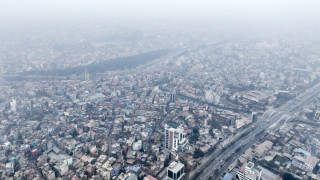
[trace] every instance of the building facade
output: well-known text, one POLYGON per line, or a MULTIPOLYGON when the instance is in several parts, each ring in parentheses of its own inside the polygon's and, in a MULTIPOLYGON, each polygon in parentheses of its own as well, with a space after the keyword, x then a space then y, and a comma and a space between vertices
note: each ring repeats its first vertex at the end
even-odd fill
POLYGON ((184 164, 183 164, 179 162, 172 162, 167 169, 167 175, 169 180, 177 180, 181 179, 184 174, 184 164))
POLYGON ((238 180, 260 180, 261 176, 261 171, 257 170, 259 169, 254 168, 254 163, 250 162, 249 163, 243 164, 243 165, 237 173, 238 178, 240 179, 238 180))
POLYGON ((179 146, 183 146, 184 145, 186 141, 184 132, 184 128, 182 127, 178 124, 170 122, 171 123, 166 124, 165 127, 165 148, 170 150, 171 151, 177 151, 179 146))
POLYGON ((173 88, 170 94, 170 101, 171 103, 175 103, 176 99, 176 90, 174 89, 173 88))

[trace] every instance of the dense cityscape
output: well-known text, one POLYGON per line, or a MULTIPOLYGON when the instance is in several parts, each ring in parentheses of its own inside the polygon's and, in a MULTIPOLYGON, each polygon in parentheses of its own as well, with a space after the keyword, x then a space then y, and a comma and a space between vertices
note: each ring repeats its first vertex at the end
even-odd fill
POLYGON ((154 23, 147 25, 129 23, 124 26, 116 22, 91 22, 84 24, 76 22, 31 29, 24 29, 24 33, 7 31, 0 32, 0 127, 0 179, 19 180, 65 180, 185 180, 190 179, 211 180, 271 180, 292 179, 315 180, 320 179, 320 62, 320 44, 307 29, 304 37, 298 36, 302 31, 286 33, 286 31, 275 33, 272 28, 251 30, 235 25, 224 27, 177 26, 154 23))

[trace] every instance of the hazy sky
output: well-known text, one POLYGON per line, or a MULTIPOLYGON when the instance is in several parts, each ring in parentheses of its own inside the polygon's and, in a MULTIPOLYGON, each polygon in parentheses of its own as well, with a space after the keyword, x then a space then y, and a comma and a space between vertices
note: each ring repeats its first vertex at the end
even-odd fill
POLYGON ((207 18, 219 20, 250 21, 317 21, 320 17, 320 0, 218 0, 130 0, 116 0, 112 1, 108 0, 2 0, 0 3, 0 17, 7 20, 18 19, 20 20, 36 18, 48 19, 61 18, 70 18, 88 16, 97 16, 113 18, 117 17, 128 18, 173 18, 180 19, 187 18, 192 19, 203 18, 207 18))

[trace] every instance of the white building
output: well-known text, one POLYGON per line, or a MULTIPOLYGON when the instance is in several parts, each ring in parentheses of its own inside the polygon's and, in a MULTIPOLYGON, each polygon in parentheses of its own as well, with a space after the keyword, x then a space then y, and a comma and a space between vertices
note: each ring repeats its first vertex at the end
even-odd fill
POLYGON ((311 155, 310 152, 308 152, 304 150, 299 148, 294 150, 295 155, 293 156, 292 165, 303 170, 307 172, 311 172, 315 167, 319 161, 319 159, 318 158, 311 155))
POLYGON ((179 162, 175 162, 175 161, 171 163, 167 169, 167 175, 169 180, 177 180, 181 179, 184 174, 184 164, 183 164, 179 162))
POLYGON ((247 163, 243 164, 243 165, 237 173, 238 176, 240 180, 260 180, 261 176, 261 171, 255 168, 254 167, 254 163, 251 162, 247 163))
POLYGON ((16 111, 17 103, 15 99, 11 99, 13 100, 10 102, 11 111, 14 113, 16 113, 16 111))
POLYGON ((132 148, 132 150, 137 151, 141 149, 142 147, 142 141, 140 140, 136 141, 138 142, 133 143, 132 148))
POLYGON ((7 173, 9 176, 14 175, 14 163, 13 162, 10 162, 6 163, 6 169, 7 173))
POLYGON ((220 96, 215 93, 214 91, 210 90, 206 90, 205 93, 205 100, 210 103, 218 104, 220 100, 220 96))
POLYGON ((314 117, 314 120, 319 121, 320 121, 320 110, 317 110, 314 117))
POLYGON ((96 171, 99 176, 105 180, 107 180, 111 179, 111 172, 102 168, 98 167, 96 171))
POLYGON ((170 150, 172 151, 177 151, 179 146, 184 146, 186 142, 184 131, 183 127, 182 127, 178 124, 171 122, 169 122, 169 123, 165 125, 165 148, 170 150))

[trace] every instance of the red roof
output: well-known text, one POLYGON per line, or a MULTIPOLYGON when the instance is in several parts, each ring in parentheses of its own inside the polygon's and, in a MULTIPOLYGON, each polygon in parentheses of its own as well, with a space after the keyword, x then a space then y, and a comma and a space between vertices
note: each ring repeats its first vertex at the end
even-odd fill
POLYGON ((145 177, 149 180, 157 180, 157 179, 150 175, 149 175, 145 177))
POLYGON ((192 130, 191 129, 187 129, 183 131, 185 132, 183 133, 187 134, 191 134, 192 130))

